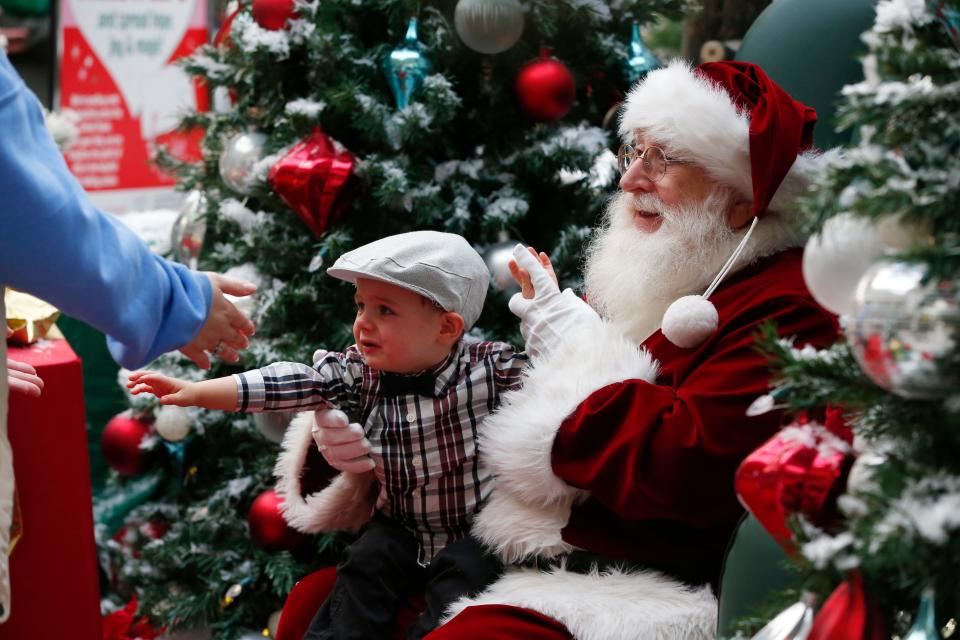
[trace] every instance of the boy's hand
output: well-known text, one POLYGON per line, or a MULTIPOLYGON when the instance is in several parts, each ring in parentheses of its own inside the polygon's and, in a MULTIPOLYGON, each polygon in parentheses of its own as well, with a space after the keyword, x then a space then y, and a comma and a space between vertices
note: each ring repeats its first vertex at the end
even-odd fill
POLYGON ((313 438, 325 460, 336 470, 354 473, 364 473, 372 470, 376 465, 370 456, 371 444, 364 436, 363 428, 358 423, 350 424, 347 416, 342 411, 331 409, 315 410, 315 425, 312 431, 313 438))
POLYGON ((130 374, 127 385, 133 396, 142 393, 149 393, 159 398, 161 404, 165 405, 188 406, 195 406, 191 391, 193 383, 166 376, 155 372, 145 371, 138 371, 130 374))
POLYGON ((11 391, 27 395, 36 397, 40 396, 44 384, 42 379, 38 376, 34 367, 26 363, 8 359, 7 363, 8 373, 8 384, 11 391))

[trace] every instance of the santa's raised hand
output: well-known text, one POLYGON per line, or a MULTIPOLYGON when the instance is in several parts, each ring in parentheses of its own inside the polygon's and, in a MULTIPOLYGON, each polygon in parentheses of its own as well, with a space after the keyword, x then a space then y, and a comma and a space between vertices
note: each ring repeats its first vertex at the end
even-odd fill
POLYGON ((520 318, 520 331, 526 343, 526 351, 534 361, 546 356, 573 333, 592 326, 597 327, 602 321, 596 312, 569 288, 561 292, 550 262, 544 253, 538 254, 518 243, 513 252, 515 262, 511 262, 511 272, 522 288, 521 292, 514 295, 509 302, 509 309, 520 318))

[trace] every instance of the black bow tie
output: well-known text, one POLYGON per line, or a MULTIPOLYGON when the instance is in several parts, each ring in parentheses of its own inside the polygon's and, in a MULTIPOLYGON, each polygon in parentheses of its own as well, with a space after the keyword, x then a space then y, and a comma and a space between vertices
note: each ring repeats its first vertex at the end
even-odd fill
POLYGON ((405 375, 390 373, 381 373, 379 378, 380 382, 380 391, 383 396, 417 395, 433 396, 435 392, 436 380, 436 375, 432 373, 425 373, 414 375, 405 375))

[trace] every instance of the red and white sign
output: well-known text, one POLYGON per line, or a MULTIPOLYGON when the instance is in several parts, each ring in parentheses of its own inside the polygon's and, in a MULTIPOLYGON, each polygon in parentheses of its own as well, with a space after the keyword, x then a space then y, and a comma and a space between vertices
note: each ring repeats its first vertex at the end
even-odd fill
POLYGON ((65 153, 69 167, 97 204, 114 212, 170 206, 178 200, 171 187, 175 180, 157 169, 150 160, 160 144, 180 159, 200 160, 199 131, 188 134, 173 131, 184 110, 208 109, 207 90, 173 63, 208 40, 207 0, 59 0, 60 22, 58 43, 60 55, 59 108, 74 110, 79 116, 80 139, 65 153))

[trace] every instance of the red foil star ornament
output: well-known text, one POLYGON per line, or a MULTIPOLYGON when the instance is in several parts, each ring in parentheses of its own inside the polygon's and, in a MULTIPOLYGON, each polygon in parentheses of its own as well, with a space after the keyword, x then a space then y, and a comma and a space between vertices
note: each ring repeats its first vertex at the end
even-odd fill
POLYGON ((355 163, 355 158, 347 149, 317 128, 306 138, 296 145, 269 170, 268 180, 273 189, 306 223, 316 236, 321 236, 336 222, 347 202, 345 190, 355 163))
POLYGON ((735 479, 736 492, 741 502, 788 552, 793 552, 792 533, 787 525, 789 516, 794 513, 801 513, 816 525, 827 526, 835 517, 835 499, 843 487, 845 478, 853 459, 849 442, 817 423, 789 425, 747 457, 738 468, 735 479))

